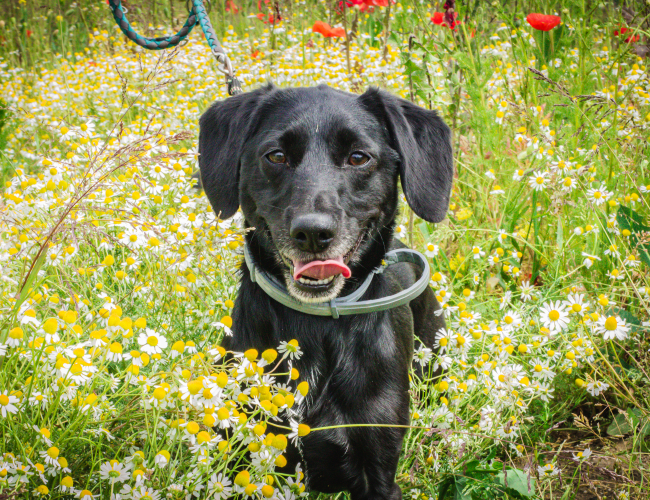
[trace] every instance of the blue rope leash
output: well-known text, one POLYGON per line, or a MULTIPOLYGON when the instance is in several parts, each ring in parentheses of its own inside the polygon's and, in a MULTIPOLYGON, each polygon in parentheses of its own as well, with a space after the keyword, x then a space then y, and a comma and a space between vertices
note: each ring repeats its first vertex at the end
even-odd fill
POLYGON ((202 0, 192 0, 192 7, 189 12, 188 18, 182 28, 175 35, 152 38, 147 38, 136 33, 126 17, 120 0, 109 0, 109 4, 116 22, 121 31, 132 41, 142 47, 149 50, 160 50, 176 46, 186 38, 198 22, 202 29, 212 53, 217 60, 217 67, 225 76, 229 96, 235 95, 243 92, 240 83, 234 74, 231 62, 219 41, 215 33, 202 0))

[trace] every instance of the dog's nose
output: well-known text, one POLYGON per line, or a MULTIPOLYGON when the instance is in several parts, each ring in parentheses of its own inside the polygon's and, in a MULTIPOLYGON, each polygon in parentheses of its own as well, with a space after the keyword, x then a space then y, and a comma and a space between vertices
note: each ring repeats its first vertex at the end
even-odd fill
POLYGON ((294 242, 300 250, 315 253, 325 250, 333 240, 335 235, 336 225, 334 218, 329 215, 316 213, 297 216, 292 221, 290 231, 290 235, 294 242))

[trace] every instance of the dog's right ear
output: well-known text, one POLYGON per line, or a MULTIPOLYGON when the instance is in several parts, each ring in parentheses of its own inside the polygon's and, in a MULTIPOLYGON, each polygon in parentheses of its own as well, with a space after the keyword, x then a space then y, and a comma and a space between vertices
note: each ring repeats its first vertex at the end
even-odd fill
POLYGON ((199 150, 200 184, 209 200, 213 209, 220 219, 226 219, 234 215, 239 206, 239 168, 244 145, 257 107, 262 96, 273 89, 272 84, 254 91, 237 95, 215 103, 200 117, 199 150))

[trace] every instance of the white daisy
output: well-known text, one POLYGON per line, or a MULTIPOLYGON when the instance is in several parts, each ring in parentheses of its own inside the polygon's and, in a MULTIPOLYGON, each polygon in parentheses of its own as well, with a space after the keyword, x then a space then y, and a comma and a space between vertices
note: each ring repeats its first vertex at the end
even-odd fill
POLYGON ((229 478, 222 473, 217 474, 213 474, 208 481, 208 497, 217 500, 223 500, 231 496, 232 492, 231 482, 229 478))
POLYGON ((476 246, 474 246, 471 251, 472 253, 473 258, 476 260, 480 259, 480 258, 485 256, 485 251, 483 251, 480 247, 476 246))
POLYGON ((601 184, 598 188, 592 188, 588 190, 586 195, 589 200, 593 202, 597 206, 598 206, 604 203, 612 196, 611 192, 607 191, 605 184, 601 184))
POLYGON ((429 258, 433 258, 437 256, 439 252, 439 246, 431 243, 428 243, 426 246, 425 255, 429 258))
POLYGON ((127 467, 116 460, 112 460, 106 462, 101 465, 99 473, 102 479, 106 480, 113 484, 117 482, 123 482, 129 479, 128 467, 127 467))
POLYGON ((549 181, 547 175, 548 177, 548 172, 536 171, 529 179, 528 183, 529 183, 530 187, 536 191, 543 191, 547 186, 549 181))
POLYGON ((558 333, 567 327, 569 321, 569 317, 565 307, 561 301, 551 301, 544 304, 540 309, 540 320, 545 327, 549 329, 553 333, 558 333))
POLYGON ((596 397, 609 388, 608 384, 598 381, 589 382, 586 387, 587 392, 589 392, 592 396, 596 397))
POLYGON ((589 302, 585 300, 584 294, 575 293, 567 295, 567 299, 564 303, 568 311, 574 313, 584 316, 585 312, 589 309, 589 302))
POLYGON ((597 328, 600 333, 602 333, 605 340, 610 340, 615 338, 619 340, 625 340, 628 336, 630 328, 620 316, 608 316, 610 317, 601 316, 599 319, 597 328))
POLYGON ((0 413, 4 419, 9 414, 15 414, 18 412, 18 408, 14 404, 20 402, 18 398, 10 394, 6 391, 2 391, 4 392, 0 392, 0 413))
POLYGON ((159 333, 146 327, 146 331, 140 334, 138 338, 138 342, 141 347, 141 350, 150 355, 157 354, 161 354, 168 344, 166 338, 159 333))

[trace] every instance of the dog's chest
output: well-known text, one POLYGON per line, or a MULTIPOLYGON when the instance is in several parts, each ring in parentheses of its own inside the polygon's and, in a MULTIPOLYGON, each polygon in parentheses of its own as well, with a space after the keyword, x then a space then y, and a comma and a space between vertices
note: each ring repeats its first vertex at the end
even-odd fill
POLYGON ((295 364, 300 374, 300 380, 308 381, 310 390, 300 410, 305 418, 314 417, 320 420, 339 421, 354 417, 367 408, 370 400, 394 387, 394 380, 397 373, 405 374, 407 370, 400 355, 400 342, 386 314, 376 315, 367 315, 361 318, 348 318, 339 324, 334 320, 318 322, 306 321, 302 328, 294 330, 303 349, 303 355, 295 364))

